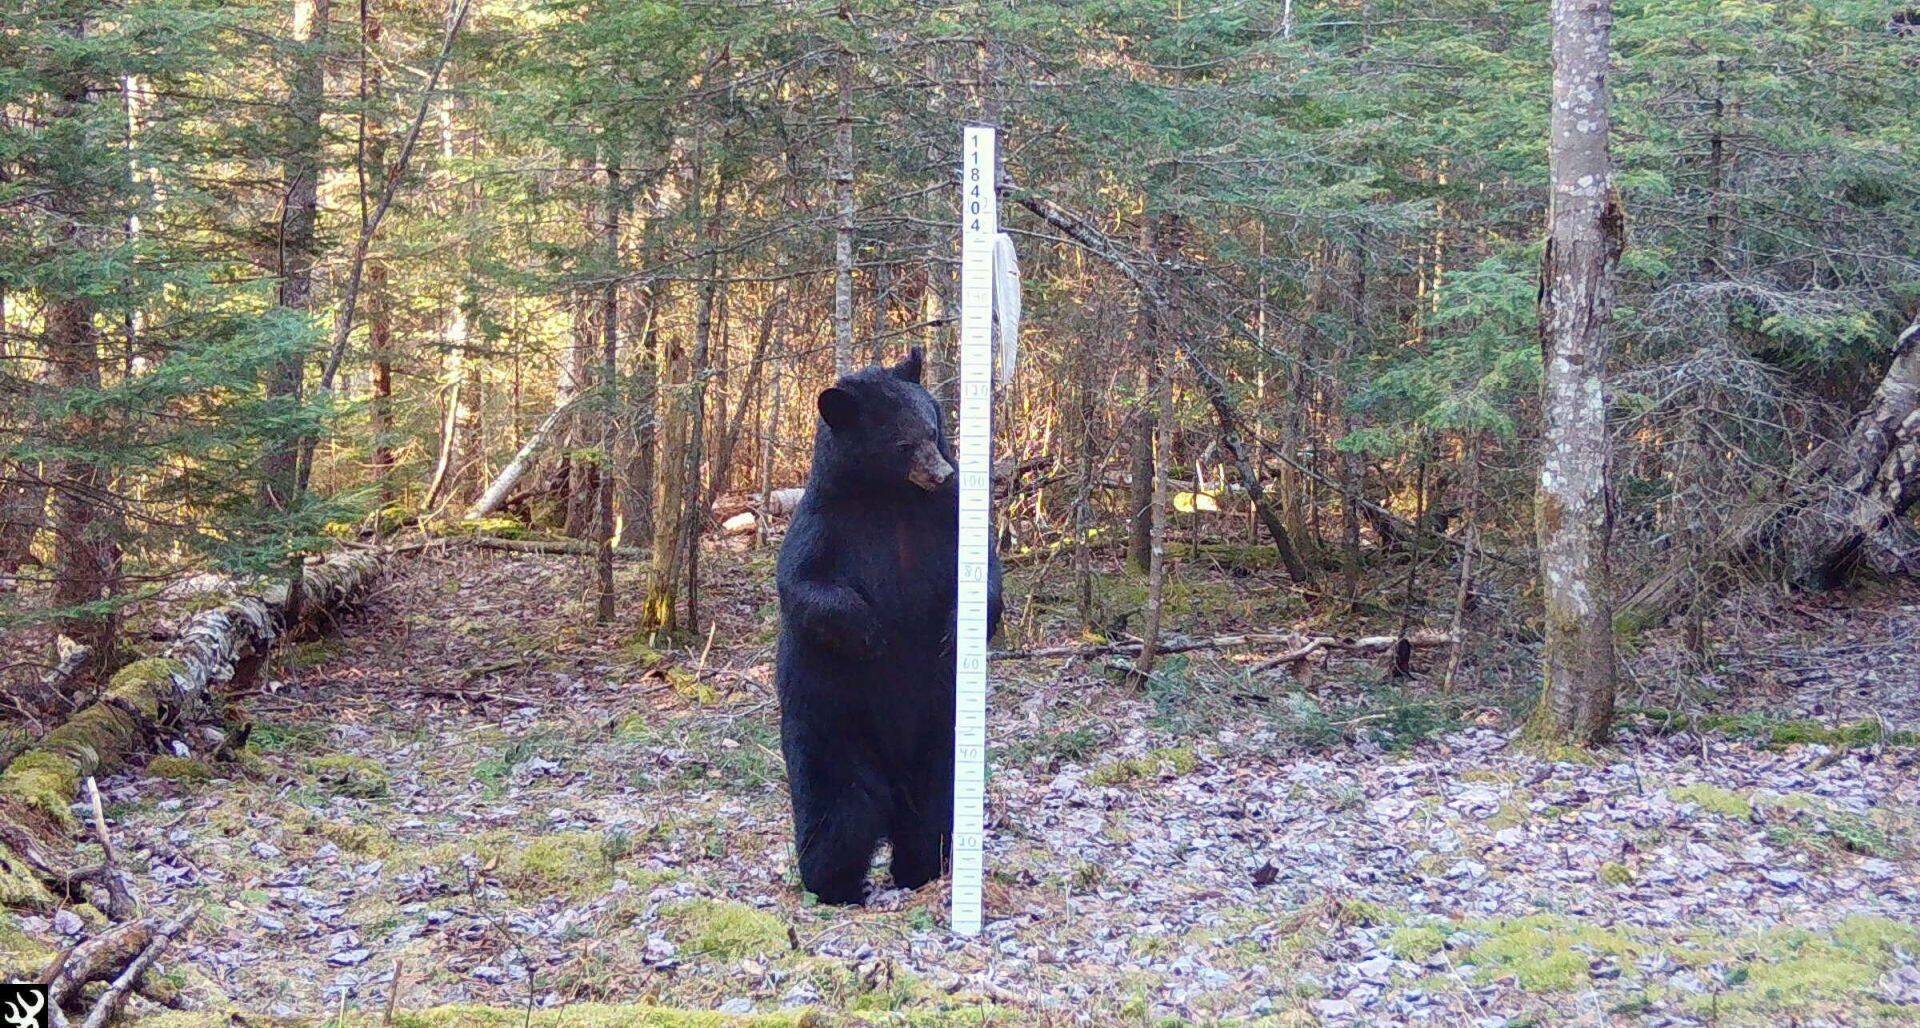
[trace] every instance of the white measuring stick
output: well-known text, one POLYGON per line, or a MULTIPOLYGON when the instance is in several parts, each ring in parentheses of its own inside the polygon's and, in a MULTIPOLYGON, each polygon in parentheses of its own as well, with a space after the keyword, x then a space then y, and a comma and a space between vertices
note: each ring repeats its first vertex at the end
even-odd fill
POLYGON ((959 478, 955 754, 951 911, 953 931, 962 936, 978 935, 982 921, 982 894, 987 696, 987 641, 993 369, 992 344, 994 251, 997 222, 995 129, 968 125, 964 130, 962 177, 962 234, 958 470, 959 478))

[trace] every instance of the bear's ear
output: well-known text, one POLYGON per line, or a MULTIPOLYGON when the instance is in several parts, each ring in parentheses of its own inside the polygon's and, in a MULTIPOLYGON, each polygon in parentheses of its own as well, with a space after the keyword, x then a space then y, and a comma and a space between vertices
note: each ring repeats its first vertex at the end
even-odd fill
POLYGON ((905 381, 915 384, 922 384, 924 357, 924 351, 920 346, 914 346, 906 357, 891 369, 895 376, 905 381))
POLYGON ((819 414, 829 427, 836 431, 847 431, 853 429, 860 421, 860 405, 856 396, 849 390, 835 387, 820 392, 817 402, 819 414))

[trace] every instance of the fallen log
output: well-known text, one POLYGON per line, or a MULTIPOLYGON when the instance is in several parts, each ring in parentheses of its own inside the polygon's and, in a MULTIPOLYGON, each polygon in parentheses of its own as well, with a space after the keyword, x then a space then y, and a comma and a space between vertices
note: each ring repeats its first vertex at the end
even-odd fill
MULTIPOLYGON (((1287 650, 1255 667, 1254 671, 1259 672, 1290 663, 1297 663, 1320 652, 1381 653, 1396 649, 1402 642, 1402 635, 1351 637, 1297 633, 1248 633, 1170 642, 1156 647, 1156 654, 1166 654, 1256 646, 1287 646, 1287 650)), ((1061 659, 1138 655, 1142 644, 1137 639, 1110 643, 994 651, 989 653, 990 660, 1061 659)), ((1408 634, 1403 640, 1409 648, 1428 648, 1451 645, 1456 638, 1448 633, 1422 631, 1408 634)))
POLYGON ((1825 443, 1804 461, 1782 493, 1733 516, 1700 559, 1672 564, 1645 582, 1616 608, 1615 625, 1638 627, 1659 624, 1697 592, 1716 591, 1735 568, 1757 566, 1779 570, 1791 585, 1804 590, 1827 590, 1842 585, 1862 565, 1888 575, 1920 576, 1920 532, 1911 517, 1920 500, 1920 317, 1916 317, 1898 336, 1885 374, 1844 438, 1825 443))
MULTIPOLYGON (((213 686, 251 672, 286 628, 287 589, 283 583, 268 586, 261 595, 241 596, 191 618, 162 655, 134 661, 113 675, 98 701, 82 709, 16 757, 0 773, 0 822, 53 838, 63 838, 76 824, 70 808, 84 779, 121 768, 163 730, 199 705, 213 686)), ((305 590, 309 615, 335 610, 362 594, 378 575, 382 564, 376 554, 349 550, 305 569, 305 590)), ((27 856, 0 841, 0 901, 45 906, 54 901, 27 856)))
MULTIPOLYGON (((598 553, 598 545, 590 541, 557 539, 551 540, 514 539, 486 536, 475 536, 472 540, 473 545, 483 548, 510 552, 557 555, 592 556, 598 553)), ((635 547, 613 547, 615 557, 631 559, 646 559, 651 551, 635 547)))
POLYGON ((464 517, 469 520, 485 517, 504 505, 510 492, 533 463, 534 458, 557 428, 562 424, 580 399, 575 398, 552 411, 526 440, 514 456, 489 485, 480 498, 469 508, 464 517))
POLYGON ((97 982, 112 982, 146 950, 154 940, 154 924, 150 919, 140 918, 113 926, 60 953, 38 979, 47 989, 51 1006, 71 1007, 85 986, 97 982))
POLYGON ((187 930, 203 908, 196 903, 175 919, 153 930, 147 943, 101 994, 87 1018, 82 1024, 82 1028, 105 1028, 114 1018, 123 1004, 159 956, 174 939, 187 930))

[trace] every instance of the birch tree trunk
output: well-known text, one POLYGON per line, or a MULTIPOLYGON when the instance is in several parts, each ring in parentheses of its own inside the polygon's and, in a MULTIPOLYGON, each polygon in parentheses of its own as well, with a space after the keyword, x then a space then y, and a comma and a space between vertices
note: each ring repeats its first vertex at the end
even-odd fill
MULTIPOLYGON (((833 315, 835 375, 843 375, 853 371, 853 283, 855 212, 852 112, 854 56, 850 50, 842 47, 836 62, 838 105, 835 124, 833 174, 836 210, 834 311, 833 315)), ((851 32, 851 5, 842 0, 837 14, 851 32)))
MULTIPOLYGON (((1168 470, 1172 457, 1172 401, 1170 343, 1184 327, 1180 322, 1181 284, 1176 274, 1166 284, 1163 304, 1145 303, 1141 320, 1143 345, 1147 348, 1152 434, 1152 485, 1148 539, 1148 588, 1141 648, 1133 673, 1143 679, 1151 675, 1157 659, 1163 620, 1166 570, 1165 553, 1169 499, 1168 470)), ((1147 252, 1158 253, 1160 248, 1177 249, 1180 229, 1178 215, 1163 215, 1147 225, 1147 252)))
POLYGON ((1609 562, 1610 510, 1605 370, 1612 291, 1611 274, 1623 244, 1622 219, 1610 178, 1608 74, 1612 0, 1554 0, 1552 7, 1554 74, 1549 146, 1551 194, 1540 297, 1540 329, 1544 363, 1544 452, 1535 509, 1544 602, 1543 694, 1530 725, 1530 733, 1543 740, 1583 743, 1603 741, 1611 725, 1615 687, 1609 562))

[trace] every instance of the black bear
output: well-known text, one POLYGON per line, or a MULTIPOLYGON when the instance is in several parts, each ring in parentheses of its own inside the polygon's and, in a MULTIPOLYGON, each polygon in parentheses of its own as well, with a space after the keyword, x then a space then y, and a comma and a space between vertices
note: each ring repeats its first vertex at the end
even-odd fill
MULTIPOLYGON (((951 834, 955 684, 954 648, 958 511, 957 477, 938 406, 922 385, 923 354, 919 348, 893 367, 871 367, 842 377, 819 395, 815 446, 809 479, 780 552, 777 577, 781 616, 776 683, 801 879, 823 903, 860 903, 872 855, 882 837, 892 842, 892 880, 897 887, 915 888, 943 874, 951 834)), ((1000 620, 1000 568, 996 555, 989 569, 989 636, 1000 620)))

